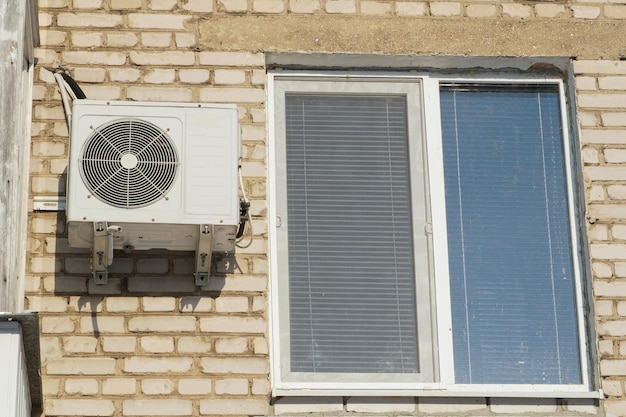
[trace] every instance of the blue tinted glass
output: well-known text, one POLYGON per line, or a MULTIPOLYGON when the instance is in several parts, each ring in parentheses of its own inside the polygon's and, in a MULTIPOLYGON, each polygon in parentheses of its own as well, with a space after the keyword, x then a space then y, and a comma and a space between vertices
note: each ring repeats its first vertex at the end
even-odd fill
POLYGON ((573 262, 567 201, 563 139, 558 88, 550 86, 499 87, 449 86, 441 89, 441 104, 454 345, 456 383, 543 384, 581 384, 580 354, 575 305, 573 262))

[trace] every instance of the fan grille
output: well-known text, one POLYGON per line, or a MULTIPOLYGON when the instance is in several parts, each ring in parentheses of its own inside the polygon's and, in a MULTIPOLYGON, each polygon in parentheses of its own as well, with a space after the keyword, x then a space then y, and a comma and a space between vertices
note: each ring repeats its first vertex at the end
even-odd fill
POLYGON ((147 121, 136 119, 119 119, 100 126, 95 129, 84 144, 79 166, 84 183, 91 193, 102 201, 112 206, 123 208, 138 208, 152 204, 164 197, 173 185, 179 165, 178 156, 174 145, 164 130, 147 121))

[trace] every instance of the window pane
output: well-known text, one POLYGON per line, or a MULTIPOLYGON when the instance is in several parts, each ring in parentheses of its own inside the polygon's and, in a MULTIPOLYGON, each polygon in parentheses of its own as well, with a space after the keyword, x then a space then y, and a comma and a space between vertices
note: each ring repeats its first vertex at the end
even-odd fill
POLYGON ((575 303, 573 262, 569 224, 561 116, 558 88, 551 86, 500 86, 482 87, 457 85, 441 87, 441 103, 451 292, 456 383, 581 384, 580 360, 575 303))
POLYGON ((409 178, 406 98, 399 96, 373 96, 299 95, 287 94, 286 101, 287 190, 290 314, 291 372, 402 373, 418 373, 418 363, 413 252, 409 178))

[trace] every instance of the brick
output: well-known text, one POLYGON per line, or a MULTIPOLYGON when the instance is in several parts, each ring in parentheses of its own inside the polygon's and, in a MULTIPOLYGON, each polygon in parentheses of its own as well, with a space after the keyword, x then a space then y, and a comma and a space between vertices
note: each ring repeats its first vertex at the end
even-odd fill
POLYGON ((177 66, 189 66, 195 64, 195 56, 194 52, 186 51, 147 52, 137 51, 131 51, 129 55, 132 63, 136 65, 147 65, 170 66, 174 65, 177 66))
POLYGON ((93 32, 71 31, 71 42, 72 46, 77 47, 99 47, 103 45, 104 36, 103 33, 97 32, 93 32))
POLYGON ((111 9, 118 10, 122 10, 137 9, 141 8, 141 4, 142 0, 110 0, 111 4, 111 9))
POLYGON ((160 29, 185 30, 184 23, 192 17, 188 15, 162 14, 154 14, 146 13, 138 14, 132 13, 128 15, 128 20, 130 28, 147 29, 160 29))
POLYGON ((67 38, 67 33, 63 31, 49 30, 40 30, 40 38, 42 46, 59 46, 64 44, 67 38))
MULTIPOLYGON (((594 311, 597 316, 613 316, 613 301, 609 300, 599 300, 595 302, 594 311)), ((626 313, 626 303, 624 303, 624 308, 623 312, 626 313)), ((621 301, 618 305, 618 314, 620 314, 620 308, 619 308, 621 301)))
POLYGON ((487 17, 492 17, 496 15, 496 6, 489 4, 471 4, 466 6, 465 12, 468 17, 480 18, 487 17))
POLYGON ((129 320, 128 327, 131 332, 187 332, 196 330, 196 321, 195 317, 179 316, 142 316, 138 317, 134 317, 129 320))
POLYGON ((66 352, 71 353, 95 353, 97 345, 98 339, 93 337, 70 336, 72 337, 63 337, 63 347, 66 352))
POLYGON ((158 101, 163 102, 167 101, 174 102, 191 102, 193 97, 190 89, 170 87, 168 88, 162 87, 129 87, 127 90, 127 98, 137 101, 158 101))
POLYGON ((39 3, 39 7, 42 8, 62 8, 67 7, 68 3, 68 0, 40 0, 39 3))
POLYGON ((204 88, 199 91, 201 102, 222 102, 231 103, 235 102, 254 103, 261 103, 265 101, 265 91, 257 88, 221 88, 216 87, 212 88, 204 88))
POLYGON ((267 306, 267 300, 265 296, 260 296, 256 297, 253 297, 253 300, 252 311, 257 312, 262 312, 266 310, 267 306))
MULTIPOLYGON (((34 108, 34 117, 41 120, 42 119, 63 120, 64 118, 63 108, 59 106, 36 105, 34 108)), ((36 153, 33 154, 37 155, 36 153)))
POLYGON ((390 5, 392 4, 379 1, 362 1, 360 4, 361 13, 367 15, 386 15, 391 14, 392 10, 390 5))
POLYGON ((284 4, 283 0, 252 0, 252 9, 254 12, 261 13, 273 14, 282 13, 284 10, 284 4))
POLYGON ((597 19, 600 15, 601 10, 600 7, 594 6, 570 6, 573 13, 574 18, 589 19, 597 19))
POLYGON ((122 16, 116 14, 104 13, 59 13, 57 17, 57 25, 60 27, 69 27, 98 28, 108 28, 123 27, 123 21, 122 16))
POLYGON ((113 416, 115 412, 115 407, 114 402, 110 400, 80 399, 47 399, 45 405, 46 415, 71 416, 79 416, 83 417, 92 416, 113 416))
POLYGON ((240 374, 267 374, 269 371, 269 365, 267 359, 263 358, 240 357, 236 358, 204 357, 200 359, 200 366, 203 373, 210 374, 225 374, 229 373, 240 374))
POLYGON ((87 278, 81 277, 53 276, 55 277, 46 277, 43 281, 45 290, 59 294, 66 293, 76 294, 77 293, 85 293, 87 290, 87 278))
MULTIPOLYGON (((229 333, 263 333, 266 331, 267 325, 265 318, 247 317, 238 317, 230 316, 228 317, 209 317, 200 319, 200 329, 204 332, 229 333)), ((624 248, 626 252, 626 245, 624 248)))
POLYGON ((582 155, 583 162, 591 164, 596 164, 600 162, 599 159, 599 154, 597 150, 593 148, 589 147, 586 147, 582 149, 581 157, 582 155))
POLYGON ((253 395, 260 395, 267 396, 271 391, 270 382, 266 379, 254 379, 252 382, 251 391, 253 395))
POLYGON ((600 278, 611 278, 613 275, 612 270, 610 266, 606 264, 597 262, 592 263, 592 270, 594 274, 595 277, 600 278))
POLYGON ((62 53, 63 61, 72 64, 89 65, 118 66, 124 65, 126 62, 126 56, 124 53, 116 52, 85 51, 66 51, 62 53))
POLYGON ((354 14, 356 11, 356 4, 354 0, 327 0, 325 9, 327 13, 332 14, 354 14))
POLYGON ((241 84, 245 83, 246 79, 246 75, 245 71, 241 70, 229 70, 217 69, 214 73, 214 79, 216 84, 241 84))
POLYGON ((268 344, 266 339, 262 338, 255 338, 253 341, 254 353, 258 355, 265 355, 269 354, 269 349, 268 344))
POLYGON ((251 83, 254 85, 265 85, 266 79, 266 74, 264 70, 253 70, 252 72, 251 83))
POLYGON ((107 46, 114 47, 132 47, 138 44, 138 36, 133 33, 121 32, 123 33, 106 33, 105 36, 107 46))
POLYGON ((248 10, 248 5, 247 0, 219 0, 218 5, 219 3, 219 8, 227 12, 244 12, 248 10))
POLYGON ((248 297, 231 297, 221 296, 216 299, 216 312, 248 312, 248 297))
POLYGON ((626 199, 626 186, 622 185, 609 185, 607 188, 607 193, 610 199, 619 200, 626 199))
POLYGON ((528 18, 532 16, 532 10, 531 6, 521 4, 513 3, 502 3, 502 11, 504 15, 516 18, 524 19, 528 18))
POLYGON ((139 307, 139 297, 106 297, 106 310, 109 312, 128 312, 137 311, 139 307))
POLYGON ((235 338, 220 338, 215 341, 215 348, 217 353, 243 353, 247 352, 248 348, 248 342, 246 338, 242 337, 237 337, 235 338))
POLYGON ((613 238, 616 239, 622 240, 626 240, 626 225, 613 225, 611 229, 613 238))
MULTIPOLYGON (((175 33, 174 36, 175 46, 178 48, 189 48, 196 47, 197 43, 195 35, 191 33, 175 33)), ((213 3, 208 2, 209 5, 213 3)))
POLYGON ((607 76, 603 77, 598 77, 598 85, 600 89, 605 90, 626 90, 626 77, 622 76, 607 76))
POLYGON ((597 60, 575 60, 573 63, 575 74, 615 74, 622 75, 626 73, 626 61, 597 60))
POLYGON ((591 254, 593 258, 602 259, 626 259, 626 244, 591 244, 591 254))
POLYGON ((601 381, 603 392, 604 390, 605 395, 612 396, 622 396, 624 391, 623 390, 621 381, 617 380, 610 380, 604 379, 601 381))
POLYGON ((203 12, 207 13, 213 11, 213 2, 206 0, 187 0, 187 2, 181 7, 185 10, 193 12, 203 12))
POLYGON ((182 297, 180 300, 179 308, 181 312, 211 312, 213 309, 214 299, 207 297, 182 297))
POLYGON ((150 47, 167 47, 171 46, 173 38, 173 33, 161 33, 147 32, 141 34, 141 42, 143 46, 150 47))
POLYGON ((622 297, 626 297, 626 282, 621 282, 617 281, 613 282, 595 281, 593 285, 594 291, 594 296, 622 297))
POLYGON ((565 13, 565 9, 563 5, 557 4, 537 4, 533 7, 535 7, 535 11, 538 17, 547 18, 553 18, 565 13))
POLYGON ((626 336, 626 321, 607 321, 598 323, 597 328, 598 334, 602 336, 626 336))
POLYGON ((88 8, 94 9, 98 9, 102 7, 102 4, 103 0, 73 0, 72 4, 74 8, 80 9, 83 8, 87 9, 88 8))
POLYGON ((254 66, 259 67, 264 67, 264 55, 259 53, 233 52, 201 52, 198 56, 200 65, 223 66, 229 66, 242 67, 246 66, 250 67, 254 66))
POLYGON ((94 279, 89 279, 88 284, 88 292, 91 294, 97 294, 104 295, 102 294, 113 295, 117 295, 121 294, 121 288, 122 282, 120 278, 113 278, 109 277, 108 283, 105 285, 96 285, 93 280, 94 279))
POLYGON ((65 391, 67 394, 74 395, 78 394, 83 395, 94 395, 98 393, 98 384, 97 380, 93 379, 70 379, 65 381, 65 391))
POLYGON ((486 410, 487 406, 485 398, 435 398, 419 398, 418 405, 418 409, 420 413, 432 414, 439 413, 463 413, 478 410, 486 410))
POLYGON ((202 69, 179 69, 179 78, 181 82, 191 84, 204 84, 209 82, 210 76, 210 71, 202 69))
POLYGON ((606 166, 600 167, 588 166, 590 167, 585 167, 583 171, 586 177, 590 180, 603 181, 607 181, 616 180, 622 178, 626 178, 623 174, 626 174, 626 167, 618 166, 606 166))
POLYGON ((27 296, 28 304, 28 309, 43 312, 65 312, 67 307, 67 302, 66 298, 53 297, 27 296))
MULTIPOLYGON (((65 155, 66 151, 67 144, 64 142, 45 142, 33 141, 31 151, 34 156, 40 155, 48 157, 57 156, 61 156, 65 155)), ((54 233, 53 228, 52 231, 49 229, 45 231, 36 231, 36 233, 54 233)), ((35 220, 32 221, 35 222, 35 220)))
POLYGON ((188 372, 191 368, 192 362, 192 358, 170 357, 159 358, 137 357, 132 357, 124 360, 124 372, 135 373, 181 373, 188 372))
POLYGON ((577 90, 597 90, 596 79, 595 77, 585 76, 579 76, 575 78, 575 86, 577 90))
POLYGON ((52 194, 65 193, 65 184, 66 180, 64 176, 62 177, 37 177, 33 176, 31 179, 31 188, 34 194, 52 194))
POLYGON ((87 358, 74 357, 70 358, 67 358, 49 361, 47 365, 47 374, 52 375, 107 375, 115 373, 116 365, 116 360, 112 358, 87 358))
POLYGON ((602 340, 598 341, 598 351, 602 357, 603 354, 604 355, 613 355, 614 353, 613 341, 611 340, 602 340))
POLYGON ((175 310, 176 306, 176 299, 173 297, 142 297, 143 311, 148 312, 171 312, 175 310))
POLYGON ((349 412, 360 412, 383 413, 406 412, 414 412, 416 408, 415 399, 414 397, 398 397, 394 398, 384 397, 350 397, 346 403, 346 410, 349 412))
POLYGON ((318 12, 320 9, 320 4, 319 0, 289 0, 289 10, 293 13, 305 14, 318 12))
POLYGON ((269 401, 266 399, 209 399, 200 401, 200 415, 267 415, 269 408, 269 401))
POLYGON ((153 10, 160 10, 169 11, 173 9, 176 5, 177 4, 177 0, 151 0, 150 5, 150 9, 153 10))
POLYGON ((60 380, 55 378, 47 377, 42 379, 42 391, 43 395, 53 397, 57 396, 60 392, 60 380))
POLYGON ((108 352, 116 352, 120 353, 127 352, 134 352, 136 348, 136 338, 132 337, 122 336, 116 337, 110 336, 112 337, 104 337, 102 340, 102 345, 103 351, 108 352))
POLYGON ((136 380, 133 378, 111 378, 103 381, 102 386, 102 393, 105 395, 132 395, 136 394, 136 380))
POLYGON ((141 381, 141 389, 144 394, 149 395, 166 395, 172 393, 174 388, 174 384, 172 380, 168 379, 149 379, 141 381))
POLYGON ((626 400, 606 399, 603 402, 604 406, 604 410, 607 416, 618 416, 623 415, 623 411, 626 410, 626 400))
POLYGON ((619 108, 626 108, 626 94, 611 94, 589 93, 582 93, 578 95, 578 103, 581 107, 604 108, 614 109, 619 108))
POLYGON ((60 261, 55 258, 51 257, 33 257, 30 261, 30 271, 34 273, 47 273, 60 272, 61 268, 60 261))
POLYGON ((555 399, 537 398, 492 398, 490 407, 492 412, 497 413, 538 413, 557 412, 557 404, 555 399))
POLYGON ((144 400, 126 400, 122 401, 123 413, 126 416, 144 416, 148 415, 169 416, 188 416, 192 414, 192 401, 179 399, 148 399, 144 400))
POLYGON ((626 375, 626 359, 616 359, 608 360, 610 359, 605 359, 600 361, 600 372, 603 377, 610 376, 622 376, 626 375))
POLYGON ((604 14, 606 18, 617 19, 626 19, 626 6, 622 5, 604 5, 604 14))
POLYGON ((42 333, 72 333, 75 329, 75 323, 73 319, 69 317, 43 317, 41 320, 41 329, 42 333))
MULTIPOLYGON (((264 126, 254 126, 244 125, 241 127, 242 131, 242 141, 262 141, 266 139, 266 130, 264 126)), ((262 172, 258 172, 257 175, 264 176, 265 174, 264 172, 265 168, 263 163, 259 163, 264 166, 261 168, 262 172)))
POLYGON ((277 415, 303 413, 339 413, 343 412, 343 401, 341 397, 283 397, 276 400, 274 404, 274 413, 277 415))
POLYGON ((430 2, 430 9, 432 16, 461 16, 461 4, 454 2, 430 2))
POLYGON ((396 13, 401 16, 423 16, 427 14, 427 2, 396 2, 396 13))
POLYGON ((195 271, 195 258, 180 258, 172 260, 172 270, 174 274, 178 274, 183 275, 192 276, 195 271))
POLYGON ((601 119, 604 126, 614 127, 612 126, 626 127, 626 112, 602 112, 601 115, 601 119))
POLYGON ((621 278, 626 277, 626 263, 622 262, 615 262, 614 264, 615 272, 615 276, 621 278))
POLYGON ((117 69, 113 68, 108 70, 110 80, 118 82, 134 82, 138 80, 141 74, 140 70, 127 68, 123 68, 117 69))
POLYGON ((188 379, 183 379, 179 380, 178 385, 178 392, 183 395, 205 395, 211 393, 211 379, 205 378, 197 378, 193 379, 192 378, 188 379))
POLYGON ((68 306, 71 311, 82 312, 102 312, 102 307, 103 299, 100 297, 90 297, 82 296, 78 297, 74 296, 69 298, 68 306))
POLYGON ((583 141, 587 143, 610 144, 626 144, 626 136, 624 131, 613 129, 596 130, 584 129, 582 132, 582 137, 583 141))
POLYGON ((206 353, 210 352, 211 348, 211 343, 210 339, 204 337, 198 336, 183 336, 178 339, 178 352, 183 353, 206 353))
POLYGON ((143 350, 150 353, 166 353, 174 351, 174 341, 172 337, 156 336, 148 336, 140 338, 140 344, 143 350))
POLYGON ((249 383, 247 379, 239 378, 229 378, 215 381, 215 393, 218 395, 247 395, 249 390, 249 383))
POLYGON ((96 317, 82 317, 80 320, 80 332, 83 333, 121 333, 125 332, 124 319, 123 317, 115 317, 100 316, 96 317))
POLYGON ((170 294, 174 293, 195 292, 196 287, 192 276, 187 279, 178 278, 174 279, 170 277, 128 277, 128 290, 131 292, 166 293, 170 294))

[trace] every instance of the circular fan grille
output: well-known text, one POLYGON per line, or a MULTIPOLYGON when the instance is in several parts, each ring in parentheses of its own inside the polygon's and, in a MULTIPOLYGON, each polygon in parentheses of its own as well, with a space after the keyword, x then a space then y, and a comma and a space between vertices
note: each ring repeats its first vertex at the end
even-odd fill
POLYGON ((110 122, 95 129, 84 144, 80 164, 81 175, 89 191, 100 200, 112 206, 123 208, 139 208, 153 203, 165 196, 174 183, 179 163, 176 149, 165 131, 149 122, 136 119, 121 119, 110 122))

